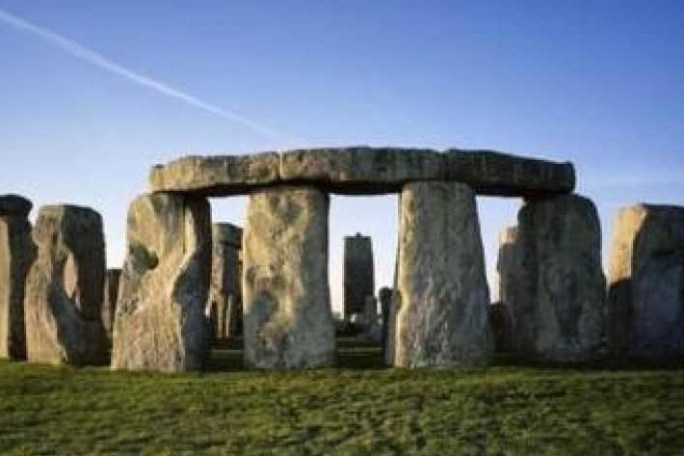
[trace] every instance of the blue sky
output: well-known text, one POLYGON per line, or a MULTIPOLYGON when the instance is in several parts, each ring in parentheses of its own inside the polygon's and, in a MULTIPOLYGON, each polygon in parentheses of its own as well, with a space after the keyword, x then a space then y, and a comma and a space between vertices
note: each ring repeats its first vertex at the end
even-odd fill
MULTIPOLYGON (((612 219, 618 207, 641 201, 684 205, 684 2, 680 1, 351 1, 186 1, 106 2, 35 0, 0 0, 0 9, 90 49, 127 71, 149 78, 223 111, 218 114, 71 55, 56 43, 0 20, 0 95, 0 193, 15 192, 28 196, 36 205, 63 202, 93 206, 104 215, 110 267, 123 262, 126 209, 132 197, 144 191, 148 167, 186 154, 242 153, 299 146, 368 144, 445 148, 450 146, 488 148, 574 162, 578 172, 578 191, 596 201, 602 220, 606 248, 610 243, 612 219), (255 128, 222 113, 236 114, 259 127, 255 128)), ((396 198, 333 198, 331 210, 331 285, 337 308, 340 297, 342 236, 359 231, 374 236, 378 285, 391 282, 396 241, 396 198)), ((518 201, 488 198, 478 201, 490 274, 495 265, 496 231, 514 222, 518 201)), ((215 200, 213 218, 241 223, 245 199, 215 200)))

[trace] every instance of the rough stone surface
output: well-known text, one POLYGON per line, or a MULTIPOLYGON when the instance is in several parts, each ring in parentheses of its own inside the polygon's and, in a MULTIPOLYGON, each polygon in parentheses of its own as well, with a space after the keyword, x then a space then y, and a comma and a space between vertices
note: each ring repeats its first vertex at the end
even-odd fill
POLYGON ((0 195, 0 217, 5 216, 18 216, 16 217, 26 218, 32 209, 32 205, 31 201, 19 195, 13 194, 8 194, 4 195, 0 195))
POLYGON ((106 270, 104 295, 102 311, 102 320, 109 339, 111 340, 112 336, 116 307, 118 296, 118 290, 120 281, 121 271, 120 267, 106 270))
POLYGON ((475 365, 488 362, 493 350, 493 343, 488 322, 489 294, 485 275, 483 250, 474 193, 467 185, 456 183, 413 183, 405 186, 401 194, 398 284, 400 305, 397 317, 395 341, 395 365, 414 368, 426 366, 475 365))
POLYGON ((237 320, 242 318, 241 266, 240 251, 242 243, 242 229, 229 223, 217 223, 212 225, 212 271, 209 301, 209 312, 215 339, 225 339, 235 335, 238 324, 237 320))
POLYGON ((530 196, 573 192, 575 185, 575 175, 574 166, 570 163, 560 163, 512 155, 499 152, 484 150, 465 150, 451 149, 445 153, 446 157, 447 179, 466 183, 472 186, 478 194, 505 196, 530 196))
POLYGON ((589 199, 574 194, 527 201, 518 214, 518 237, 520 260, 519 290, 517 295, 508 300, 515 323, 513 332, 519 354, 532 359, 551 362, 572 362, 588 359, 594 356, 601 347, 604 323, 605 283, 601 262, 601 234, 599 218, 595 206, 589 199))
POLYGON ((328 283, 328 223, 329 201, 328 196, 315 188, 283 186, 252 193, 249 198, 243 248, 244 349, 246 365, 258 368, 291 369, 333 365, 335 351, 335 338, 328 283))
POLYGON ((354 236, 348 236, 344 238, 344 313, 345 319, 349 320, 354 314, 359 314, 363 312, 366 298, 374 295, 374 268, 372 244, 371 238, 358 233, 354 236))
POLYGON ((279 171, 280 157, 274 151, 250 155, 234 156, 230 155, 201 157, 197 156, 189 156, 180 158, 165 165, 158 165, 153 167, 149 176, 149 187, 152 192, 172 191, 176 192, 195 193, 201 196, 222 196, 247 193, 251 188, 278 183, 279 179, 279 171))
POLYGON ((209 204, 206 199, 165 193, 138 196, 130 205, 127 223, 127 253, 121 277, 114 328, 112 367, 133 370, 154 370, 170 372, 197 370, 203 366, 208 350, 208 326, 203 312, 208 295, 211 263, 211 225, 209 204))
POLYGON ((532 196, 572 192, 575 185, 574 165, 522 157, 491 151, 468 151, 452 149, 444 153, 425 149, 397 148, 375 148, 359 146, 342 148, 298 149, 278 154, 274 152, 239 156, 188 156, 166 164, 153 167, 149 177, 150 191, 167 191, 192 193, 204 196, 214 196, 242 194, 267 186, 287 184, 315 186, 327 192, 345 194, 380 194, 400 192, 404 184, 416 181, 454 181, 467 183, 480 194, 508 196, 532 196))
POLYGON ((33 233, 33 239, 38 248, 37 257, 28 274, 25 293, 25 312, 27 343, 27 357, 29 361, 56 364, 89 365, 105 364, 108 359, 108 342, 101 318, 105 270, 105 250, 102 220, 99 214, 92 209, 76 206, 58 205, 41 207, 33 233))
POLYGON ((435 180, 444 178, 444 163, 442 154, 433 150, 389 148, 350 147, 347 148, 313 149, 293 150, 282 154, 280 172, 282 181, 309 182, 334 193, 353 194, 377 194, 398 192, 403 184, 415 180, 435 180))
POLYGON ((621 209, 615 221, 609 274, 608 335, 610 349, 618 353, 648 359, 680 359, 684 354, 684 207, 649 205, 637 205, 621 209))
POLYGON ((25 215, 8 216, 0 216, 0 358, 8 358, 16 360, 22 360, 26 358, 26 346, 24 308, 24 297, 26 277, 35 255, 35 248, 31 238, 31 226, 25 215))
POLYGON ((529 304, 526 300, 521 287, 522 261, 518 239, 518 227, 509 227, 502 230, 499 234, 499 247, 497 264, 499 297, 498 301, 490 310, 490 320, 497 344, 497 351, 515 351, 517 340, 528 340, 533 336, 521 334, 525 331, 531 329, 532 325, 523 325, 518 329, 516 315, 525 313, 525 309, 518 309, 514 306, 523 307, 529 304), (518 339, 514 336, 518 334, 518 339))
POLYGON ((380 304, 382 323, 381 344, 383 352, 383 357, 386 359, 388 348, 388 340, 390 320, 391 311, 393 295, 393 289, 386 287, 382 287, 379 291, 378 297, 380 304))

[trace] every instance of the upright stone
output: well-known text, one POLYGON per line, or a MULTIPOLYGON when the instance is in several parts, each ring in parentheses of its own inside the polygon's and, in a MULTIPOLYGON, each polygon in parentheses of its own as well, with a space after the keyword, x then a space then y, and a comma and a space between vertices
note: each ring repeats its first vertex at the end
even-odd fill
POLYGON ((488 322, 489 295, 484 268, 484 257, 474 192, 465 184, 417 182, 405 185, 401 195, 398 282, 400 304, 396 323, 395 364, 403 367, 446 366, 466 366, 486 363, 490 358, 493 343, 488 322))
POLYGON ((393 290, 387 287, 382 287, 379 291, 379 298, 381 313, 382 323, 381 344, 383 352, 383 357, 386 358, 388 347, 388 339, 389 329, 393 290))
POLYGON ((106 270, 104 295, 102 311, 102 320, 109 339, 111 340, 112 336, 118 293, 121 271, 120 267, 106 270))
POLYGON ((237 333, 235 329, 242 317, 241 269, 240 252, 242 244, 242 229, 229 223, 217 223, 212 225, 212 270, 209 303, 210 312, 214 334, 217 339, 225 339, 237 333))
POLYGON ((206 199, 165 193, 140 196, 132 202, 128 212, 127 253, 122 274, 114 328, 112 368, 137 370, 154 370, 172 372, 198 370, 203 366, 208 348, 207 326, 203 311, 208 295, 211 261, 211 226, 209 205, 206 199))
POLYGON ((601 262, 601 234, 599 218, 595 206, 589 199, 574 194, 527 201, 518 214, 518 237, 520 260, 518 288, 517 294, 509 299, 515 323, 516 348, 520 354, 535 360, 554 362, 572 362, 592 358, 601 346, 604 322, 605 282, 601 262))
POLYGON ((33 234, 33 238, 38 247, 38 253, 27 277, 25 303, 28 361, 56 364, 89 365, 107 364, 108 359, 108 342, 101 318, 105 270, 105 250, 102 220, 99 214, 90 208, 65 205, 41 207, 33 234))
POLYGON ((374 296, 374 267, 372 246, 372 242, 370 236, 362 236, 359 232, 354 236, 347 236, 344 240, 344 309, 345 319, 349 320, 354 314, 362 314, 366 300, 369 296, 374 296))
POLYGON ((22 360, 26 358, 26 350, 24 308, 24 299, 25 283, 27 274, 35 255, 35 248, 31 239, 31 226, 27 217, 33 205, 30 201, 17 195, 2 195, 0 199, 0 358, 8 358, 16 360, 22 360))
POLYGON ((281 186, 252 193, 249 198, 243 248, 243 278, 245 363, 251 367, 277 369, 295 369, 330 365, 334 363, 335 338, 328 283, 328 222, 329 200, 327 195, 312 187, 281 186))
POLYGON ((499 295, 498 303, 494 304, 490 309, 490 320, 497 343, 497 350, 502 351, 515 351, 519 340, 528 340, 533 336, 525 335, 524 331, 530 330, 533 326, 527 325, 517 326, 516 316, 529 314, 530 310, 525 307, 531 304, 521 294, 521 276, 522 272, 520 246, 518 240, 518 227, 509 227, 502 230, 499 234, 499 248, 497 264, 499 295))
POLYGON ((608 334, 609 346, 616 353, 645 359, 662 360, 681 360, 684 355, 684 207, 653 205, 638 205, 620 209, 615 222, 609 273, 608 334))

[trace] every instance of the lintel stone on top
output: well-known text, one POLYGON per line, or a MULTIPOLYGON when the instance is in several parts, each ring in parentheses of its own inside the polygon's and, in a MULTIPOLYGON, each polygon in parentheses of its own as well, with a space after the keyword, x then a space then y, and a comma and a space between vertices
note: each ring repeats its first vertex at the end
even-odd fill
POLYGON ((404 183, 418 181, 456 181, 469 184, 478 194, 523 197, 572 192, 575 185, 574 166, 570 163, 560 163, 511 155, 492 151, 468 151, 451 149, 443 153, 427 149, 349 147, 339 148, 304 149, 288 151, 279 154, 275 152, 237 156, 191 156, 153 167, 149 179, 151 190, 190 193, 206 196, 221 196, 245 194, 254 189, 283 183, 313 185, 324 191, 341 194, 382 194, 399 192, 404 183))

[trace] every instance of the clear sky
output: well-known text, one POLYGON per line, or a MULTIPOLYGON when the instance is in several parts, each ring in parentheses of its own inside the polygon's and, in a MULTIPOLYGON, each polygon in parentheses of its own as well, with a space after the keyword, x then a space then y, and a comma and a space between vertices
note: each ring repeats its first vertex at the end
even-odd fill
MULTIPOLYGON (((148 167, 187 154, 231 154, 304 146, 352 145, 491 148, 576 163, 579 192, 592 198, 599 208, 604 232, 604 256, 610 243, 612 219, 618 207, 638 202, 684 204, 684 1, 387 1, 150 1, 0 0, 0 193, 21 193, 39 205, 62 202, 93 206, 104 216, 109 267, 120 266, 124 256, 126 206, 135 195, 144 192, 148 167)), ((391 283, 396 243, 396 197, 333 197, 331 211, 331 285, 336 309, 340 307, 342 236, 359 231, 374 236, 378 285, 391 283)), ((496 234, 501 227, 515 223, 517 200, 479 199, 480 214, 490 276, 495 264, 496 234)), ((245 204, 243 197, 213 201, 213 219, 241 223, 245 204)))

